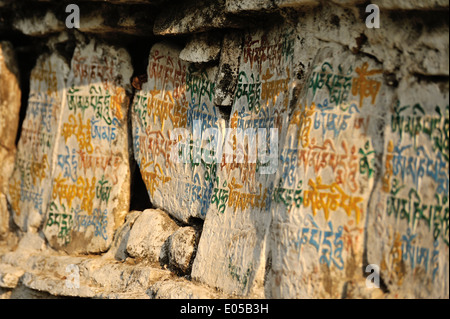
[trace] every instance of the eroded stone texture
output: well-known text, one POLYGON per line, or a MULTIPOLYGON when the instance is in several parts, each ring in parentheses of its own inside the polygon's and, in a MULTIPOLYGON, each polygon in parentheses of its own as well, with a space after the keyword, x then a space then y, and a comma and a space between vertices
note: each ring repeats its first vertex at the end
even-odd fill
POLYGON ((217 67, 199 69, 179 59, 180 50, 172 44, 161 43, 153 46, 150 54, 148 72, 148 81, 136 95, 133 104, 133 135, 135 156, 153 205, 162 209, 178 219, 187 222, 192 217, 204 219, 209 206, 218 163, 209 157, 215 145, 220 145, 219 136, 210 144, 205 130, 212 128, 223 132, 224 120, 213 104, 217 67))
POLYGON ((129 99, 127 95, 131 90, 130 79, 133 72, 129 55, 125 50, 105 45, 92 40, 87 44, 81 43, 77 45, 72 61, 59 130, 59 135, 54 154, 56 163, 52 179, 52 191, 44 228, 44 232, 51 246, 71 253, 80 252, 103 252, 109 247, 115 230, 121 225, 129 209, 130 191, 130 183, 127 118, 129 99))
POLYGON ((285 133, 293 73, 293 50, 295 38, 291 29, 277 26, 269 30, 262 30, 246 33, 239 72, 239 77, 229 124, 230 128, 226 133, 224 145, 211 204, 205 223, 193 269, 192 275, 195 279, 233 294, 242 295, 262 293, 265 259, 265 240, 270 222, 270 210, 271 196, 278 164, 279 148, 282 144, 282 137, 285 133))
POLYGON ((382 150, 383 136, 379 134, 379 127, 383 125, 384 106, 390 104, 392 93, 384 82, 381 66, 372 60, 354 55, 340 46, 331 46, 319 50, 307 81, 301 92, 291 117, 286 140, 281 153, 277 181, 273 194, 272 211, 273 217, 270 235, 272 266, 268 287, 273 298, 339 298, 346 283, 361 274, 364 249, 364 235, 367 217, 367 207, 374 183, 377 156, 382 150))
POLYGON ((55 162, 54 153, 63 107, 63 99, 65 94, 67 77, 69 72, 69 64, 58 54, 54 53, 50 55, 46 54, 40 57, 31 73, 30 80, 30 91, 26 116, 23 122, 13 174, 9 182, 9 195, 15 223, 24 231, 32 228, 38 229, 44 220, 51 193, 51 187, 52 173, 58 162, 55 162))
POLYGON ((390 292, 408 298, 448 298, 449 280, 449 203, 448 199, 449 185, 449 102, 448 83, 440 85, 418 82, 412 78, 407 78, 400 83, 395 100, 390 105, 389 113, 385 114, 384 140, 381 174, 371 202, 370 218, 367 229, 368 235, 368 263, 380 265, 380 273, 390 292))
POLYGON ((14 158, 16 150, 15 143, 19 120, 19 115, 21 103, 21 93, 19 81, 19 73, 15 58, 14 52, 12 46, 9 42, 0 42, 0 164, 0 238, 8 232, 9 219, 10 215, 8 211, 7 201, 8 181, 12 173, 14 164, 14 158))

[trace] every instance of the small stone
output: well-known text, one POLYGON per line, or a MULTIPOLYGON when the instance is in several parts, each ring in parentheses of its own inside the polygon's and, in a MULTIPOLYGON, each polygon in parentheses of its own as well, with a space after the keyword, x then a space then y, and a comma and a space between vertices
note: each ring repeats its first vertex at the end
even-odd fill
POLYGON ((177 270, 185 274, 189 273, 193 261, 192 259, 196 249, 197 233, 193 227, 185 227, 181 228, 169 237, 169 266, 173 269, 177 270))
POLYGON ((175 222, 164 212, 160 210, 149 209, 141 213, 141 214, 136 220, 131 230, 127 245, 127 253, 131 256, 137 258, 146 258, 154 262, 158 262, 161 254, 161 249, 168 238, 179 228, 175 222))
POLYGON ((217 60, 220 54, 221 48, 221 38, 208 34, 203 34, 199 35, 194 35, 192 39, 188 42, 185 48, 181 51, 180 56, 181 60, 193 63, 204 63, 213 61, 217 60))

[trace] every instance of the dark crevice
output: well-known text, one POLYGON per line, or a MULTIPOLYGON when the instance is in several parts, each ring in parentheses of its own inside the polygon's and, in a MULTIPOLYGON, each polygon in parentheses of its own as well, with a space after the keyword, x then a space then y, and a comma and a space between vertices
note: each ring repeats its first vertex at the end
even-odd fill
POLYGON ((194 228, 195 229, 201 231, 203 229, 204 221, 204 220, 200 218, 190 217, 188 220, 188 224, 194 228))
POLYGON ((143 211, 147 209, 153 208, 152 204, 150 200, 148 192, 144 182, 140 171, 138 167, 135 168, 131 180, 131 192, 130 207, 130 211, 143 211))
POLYGON ((415 76, 418 80, 420 84, 420 82, 431 83, 439 83, 443 82, 448 84, 449 80, 449 75, 427 75, 416 73, 414 73, 413 76, 415 76))
POLYGON ((148 38, 140 38, 126 44, 126 49, 130 55, 133 68, 133 74, 131 79, 128 80, 132 83, 131 92, 129 96, 128 121, 128 135, 130 170, 131 174, 130 189, 130 211, 142 211, 153 208, 145 183, 143 180, 141 172, 136 160, 133 138, 133 126, 132 122, 133 100, 138 91, 145 80, 143 76, 147 74, 148 58, 153 41, 148 38), (139 78, 143 81, 138 86, 134 79, 139 78))

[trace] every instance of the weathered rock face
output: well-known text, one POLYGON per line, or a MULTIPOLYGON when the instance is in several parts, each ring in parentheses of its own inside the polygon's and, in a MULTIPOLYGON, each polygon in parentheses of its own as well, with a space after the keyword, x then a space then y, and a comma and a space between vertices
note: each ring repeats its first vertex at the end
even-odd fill
POLYGON ((56 164, 54 160, 55 146, 59 132, 61 117, 63 110, 63 103, 66 90, 66 84, 69 68, 67 62, 59 55, 55 53, 51 55, 44 55, 39 58, 30 76, 30 91, 26 116, 23 123, 15 163, 13 175, 9 181, 9 195, 15 223, 23 230, 38 229, 41 225, 45 217, 51 193, 51 185, 52 175, 56 164))
POLYGON ((129 166, 127 117, 129 102, 128 94, 131 88, 129 81, 133 72, 129 55, 124 49, 118 49, 92 41, 87 44, 78 44, 72 60, 58 133, 59 137, 55 147, 55 165, 52 177, 51 197, 47 211, 44 232, 49 243, 55 248, 71 252, 103 252, 109 247, 115 230, 121 225, 129 209, 130 191, 130 170, 129 166))
POLYGON ((372 1, 380 7, 381 28, 369 28, 366 0, 319 0, 83 1, 80 32, 64 28, 63 4, 44 1, 0 1, 0 38, 12 39, 4 30, 27 35, 17 41, 19 54, 37 62, 34 68, 25 59, 19 70, 11 66, 11 46, 0 42, 0 298, 63 296, 94 298, 377 298, 448 298, 449 282, 449 82, 449 1, 372 1), (16 156, 15 149, 17 115, 20 107, 19 72, 25 77, 24 93, 28 99, 16 156))
POLYGON ((0 164, 0 238, 8 232, 9 218, 9 214, 6 200, 8 180, 12 173, 15 153, 16 151, 15 142, 19 120, 19 114, 21 102, 21 93, 19 81, 19 72, 12 45, 8 42, 0 42, 0 164))

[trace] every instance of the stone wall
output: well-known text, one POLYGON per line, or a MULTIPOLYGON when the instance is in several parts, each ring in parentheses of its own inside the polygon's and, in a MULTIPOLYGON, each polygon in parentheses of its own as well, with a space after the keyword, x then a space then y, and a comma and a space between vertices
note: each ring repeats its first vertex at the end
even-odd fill
POLYGON ((79 30, 65 27, 67 1, 0 1, 0 298, 53 298, 66 297, 105 298, 449 298, 449 3, 444 0, 412 1, 372 0, 380 9, 380 28, 367 28, 366 0, 320 0, 77 1, 81 12, 79 30))

